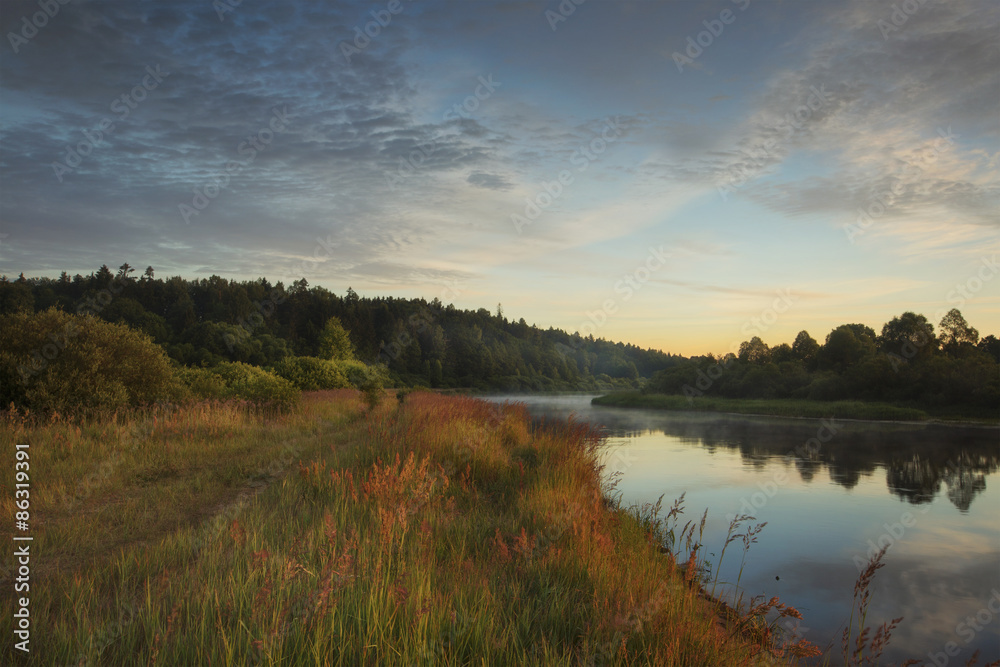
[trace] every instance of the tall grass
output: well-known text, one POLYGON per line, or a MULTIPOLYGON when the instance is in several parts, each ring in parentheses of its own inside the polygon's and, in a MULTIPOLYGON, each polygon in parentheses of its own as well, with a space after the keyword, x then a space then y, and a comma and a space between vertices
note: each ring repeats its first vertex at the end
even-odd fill
MULTIPOLYGON (((786 644, 768 628, 778 602, 756 603, 738 613, 725 613, 701 591, 705 567, 699 556, 701 523, 678 527, 681 507, 661 518, 658 507, 622 508, 601 484, 598 433, 580 423, 532 425, 524 407, 418 392, 365 405, 356 391, 307 393, 300 408, 289 414, 266 415, 233 402, 195 405, 97 421, 54 419, 43 424, 9 413, 0 441, 5 457, 19 441, 30 441, 34 548, 31 606, 34 628, 31 661, 37 664, 386 665, 540 664, 545 665, 764 665, 813 652, 806 644, 786 644)), ((13 511, 10 476, 2 481, 4 511, 13 511)), ((0 630, 11 636, 11 618, 4 616, 0 630)), ((1 661, 14 660, 9 641, 1 661)))

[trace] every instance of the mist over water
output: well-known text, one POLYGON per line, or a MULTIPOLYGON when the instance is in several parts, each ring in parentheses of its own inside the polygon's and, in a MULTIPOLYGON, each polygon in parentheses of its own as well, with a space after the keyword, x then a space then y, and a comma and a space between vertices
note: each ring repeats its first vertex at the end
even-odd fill
MULTIPOLYGON (((884 567, 877 573, 868 624, 873 626, 903 616, 882 659, 899 662, 909 658, 963 665, 978 648, 981 663, 1000 658, 1000 496, 995 475, 1000 467, 1000 429, 929 424, 782 418, 591 407, 591 395, 531 396, 492 396, 490 400, 523 401, 535 417, 546 420, 573 417, 603 427, 606 433, 605 476, 620 475, 617 487, 625 505, 654 502, 663 494, 665 509, 684 492, 686 519, 697 520, 708 510, 704 541, 708 560, 715 566, 732 516, 747 513, 768 524, 748 552, 740 584, 745 596, 776 595, 803 613, 804 621, 790 629, 837 656, 859 567, 878 547, 889 544, 884 567), (957 656, 944 653, 951 641, 957 656)), ((731 544, 722 562, 720 581, 735 582, 740 568, 742 542, 731 544)))

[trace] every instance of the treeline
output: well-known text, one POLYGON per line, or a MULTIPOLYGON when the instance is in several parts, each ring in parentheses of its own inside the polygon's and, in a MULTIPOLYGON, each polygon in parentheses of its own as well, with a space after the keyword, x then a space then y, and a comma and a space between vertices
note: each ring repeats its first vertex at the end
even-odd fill
POLYGON ((126 263, 113 273, 106 265, 88 276, 63 274, 58 278, 0 278, 0 314, 38 312, 53 308, 76 314, 88 314, 144 332, 180 365, 207 368, 223 362, 237 362, 272 369, 291 358, 327 358, 320 350, 325 325, 334 319, 348 331, 354 356, 362 361, 386 365, 394 383, 446 388, 463 387, 517 391, 567 389, 602 389, 637 386, 639 380, 684 359, 660 352, 535 326, 505 318, 499 306, 496 312, 462 310, 436 299, 362 298, 349 288, 342 296, 299 279, 288 286, 263 279, 239 282, 213 276, 207 279, 156 278, 152 266, 140 275, 126 263))
POLYGON ((937 332, 925 316, 908 311, 886 323, 879 333, 862 324, 844 324, 830 332, 822 345, 803 330, 791 344, 783 343, 771 349, 758 336, 742 343, 736 355, 694 357, 656 374, 643 390, 649 393, 680 394, 690 397, 709 395, 734 398, 800 398, 816 400, 853 400, 884 401, 935 409, 953 407, 959 412, 969 411, 996 416, 1000 407, 1000 342, 994 334, 980 338, 979 332, 967 323, 959 310, 953 309, 942 318, 937 332))
MULTIPOLYGON (((147 334, 175 367, 189 370, 178 375, 194 390, 260 369, 303 389, 372 385, 375 374, 392 385, 515 391, 594 390, 643 387, 644 392, 741 398, 788 398, 884 401, 930 408, 949 406, 995 411, 1000 404, 1000 342, 993 334, 982 338, 957 309, 949 312, 936 328, 923 315, 907 312, 885 324, 879 333, 863 324, 845 324, 828 333, 822 345, 804 330, 793 341, 770 348, 758 336, 742 343, 737 354, 688 358, 550 328, 545 330, 485 309, 463 310, 435 299, 362 298, 349 288, 342 296, 299 279, 287 286, 264 279, 238 282, 214 276, 208 279, 156 278, 151 266, 140 276, 126 263, 113 273, 106 265, 88 276, 61 274, 59 278, 0 278, 0 316, 60 311, 77 316, 85 315, 147 334), (197 373, 208 369, 215 373, 211 382, 197 373)), ((50 332, 27 347, 28 334, 7 341, 0 353, 23 375, 47 366, 49 354, 58 354, 58 332, 50 332)))

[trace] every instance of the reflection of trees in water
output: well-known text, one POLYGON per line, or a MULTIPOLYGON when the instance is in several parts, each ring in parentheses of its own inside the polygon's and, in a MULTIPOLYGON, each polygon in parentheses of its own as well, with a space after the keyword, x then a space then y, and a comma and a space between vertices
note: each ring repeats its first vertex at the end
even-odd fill
POLYGON ((986 489, 985 474, 968 471, 960 471, 952 477, 944 478, 948 488, 947 495, 950 501, 963 512, 968 511, 973 498, 986 489))
MULTIPOLYGON (((719 450, 738 450, 746 466, 762 467, 775 458, 782 457, 793 463, 803 481, 811 482, 824 467, 834 482, 848 489, 855 487, 863 476, 874 474, 880 466, 886 468, 886 483, 891 493, 913 504, 929 503, 945 487, 944 495, 961 511, 967 511, 975 497, 986 488, 986 476, 1000 470, 1000 432, 995 428, 979 428, 925 424, 899 424, 834 421, 837 431, 827 442, 816 441, 822 423, 816 419, 788 420, 694 413, 663 412, 637 409, 592 409, 577 411, 577 417, 602 425, 611 437, 634 437, 650 432, 661 433, 712 452, 719 450), (811 453, 806 446, 811 442, 819 448, 811 453)), ((534 414, 565 418, 568 410, 531 405, 534 414)))
POLYGON ((892 468, 887 469, 887 484, 891 492, 903 499, 907 500, 912 504, 918 504, 930 502, 938 492, 940 485, 940 478, 929 461, 922 460, 917 454, 909 461, 896 461, 892 468))
POLYGON ((986 488, 985 476, 997 469, 996 457, 975 456, 967 451, 962 451, 951 458, 942 466, 928 460, 923 459, 917 453, 908 461, 896 462, 887 472, 887 483, 892 493, 914 504, 929 503, 939 491, 942 483, 947 487, 946 496, 960 511, 967 512, 974 497, 986 488))
POLYGON ((705 447, 709 452, 719 449, 738 450, 746 466, 761 467, 780 455, 792 460, 801 478, 809 483, 824 466, 833 482, 849 489, 855 487, 863 476, 874 474, 880 466, 886 469, 886 482, 891 493, 913 504, 929 503, 944 488, 946 497, 961 511, 967 511, 975 497, 986 488, 986 476, 1000 469, 1000 449, 997 429, 936 425, 835 422, 837 433, 825 443, 816 440, 821 420, 777 420, 685 414, 655 413, 648 411, 600 411, 599 416, 610 431, 633 430, 638 426, 705 447), (812 454, 806 445, 820 445, 812 454))
POLYGON ((828 464, 828 473, 832 481, 848 489, 854 488, 860 480, 861 476, 861 471, 855 468, 837 465, 834 461, 828 464))
POLYGON ((814 458, 803 458, 795 457, 795 466, 803 480, 807 482, 811 482, 815 474, 822 469, 822 463, 814 458))

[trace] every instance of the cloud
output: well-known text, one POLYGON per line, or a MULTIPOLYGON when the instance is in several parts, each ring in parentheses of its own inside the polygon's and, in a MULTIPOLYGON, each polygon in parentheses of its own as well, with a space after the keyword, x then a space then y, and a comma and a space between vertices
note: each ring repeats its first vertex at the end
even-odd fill
POLYGON ((756 296, 769 295, 767 291, 746 289, 706 284, 680 280, 654 279, 654 282, 681 287, 692 291, 701 292, 743 295, 748 296, 756 296))
POLYGON ((925 211, 966 222, 995 226, 1000 220, 1000 177, 995 162, 999 144, 994 110, 986 100, 1000 98, 1000 53, 993 28, 1000 19, 1000 11, 994 4, 973 2, 927 3, 901 29, 884 40, 876 24, 894 12, 891 3, 854 2, 841 10, 830 10, 830 19, 844 28, 826 41, 814 45, 801 66, 772 78, 766 102, 753 121, 758 130, 746 145, 761 145, 767 133, 764 129, 814 86, 830 88, 831 103, 813 116, 765 162, 769 168, 807 150, 833 165, 824 176, 779 174, 747 189, 750 196, 771 209, 794 216, 817 212, 847 215, 885 195, 889 217, 913 218, 925 211))
POLYGON ((490 174, 482 172, 472 172, 468 178, 468 182, 478 187, 502 191, 512 189, 513 185, 502 176, 497 174, 490 174))
MULTIPOLYGON (((921 256, 955 260, 993 242, 1000 206, 1000 134, 994 112, 1000 93, 1000 51, 994 34, 1000 10, 987 0, 927 3, 884 39, 877 21, 893 14, 892 0, 821 4, 753 3, 698 60, 700 68, 678 74, 670 56, 712 13, 696 3, 585 3, 554 32, 536 2, 403 3, 403 10, 348 62, 341 49, 372 16, 366 3, 243 2, 221 20, 209 2, 123 3, 95 0, 67 4, 20 50, 1 48, 0 232, 5 233, 0 273, 89 272, 101 264, 153 264, 158 273, 220 272, 228 277, 289 276, 322 285, 421 290, 460 276, 485 291, 516 288, 497 277, 515 268, 527 278, 516 289, 574 291, 575 303, 598 303, 607 287, 583 282, 606 253, 658 244, 692 251, 677 258, 686 274, 659 275, 692 292, 811 282, 780 273, 788 252, 809 253, 833 283, 831 237, 882 198, 885 210, 857 243, 877 250, 889 264, 861 275, 913 284, 909 271, 921 256), (510 220, 565 170, 574 181, 519 235, 510 220), (60 181, 53 169, 106 119, 116 123, 60 181), (144 80, 150 66, 170 73, 123 117, 113 106, 144 80), (193 206, 235 160, 243 163, 206 205, 184 220, 179 205, 193 206), (579 157, 601 138, 609 118, 615 118, 622 134, 586 161, 579 157), (274 110, 288 110, 287 131, 267 133, 274 110), (713 262, 711 279, 693 282, 704 262, 713 262), (499 83, 486 97, 480 77, 499 83), (249 144, 268 138, 249 160, 249 144), (938 127, 958 136, 942 143, 938 127)), ((20 30, 22 16, 39 11, 34 0, 14 0, 0 14, 2 34, 20 30)))

